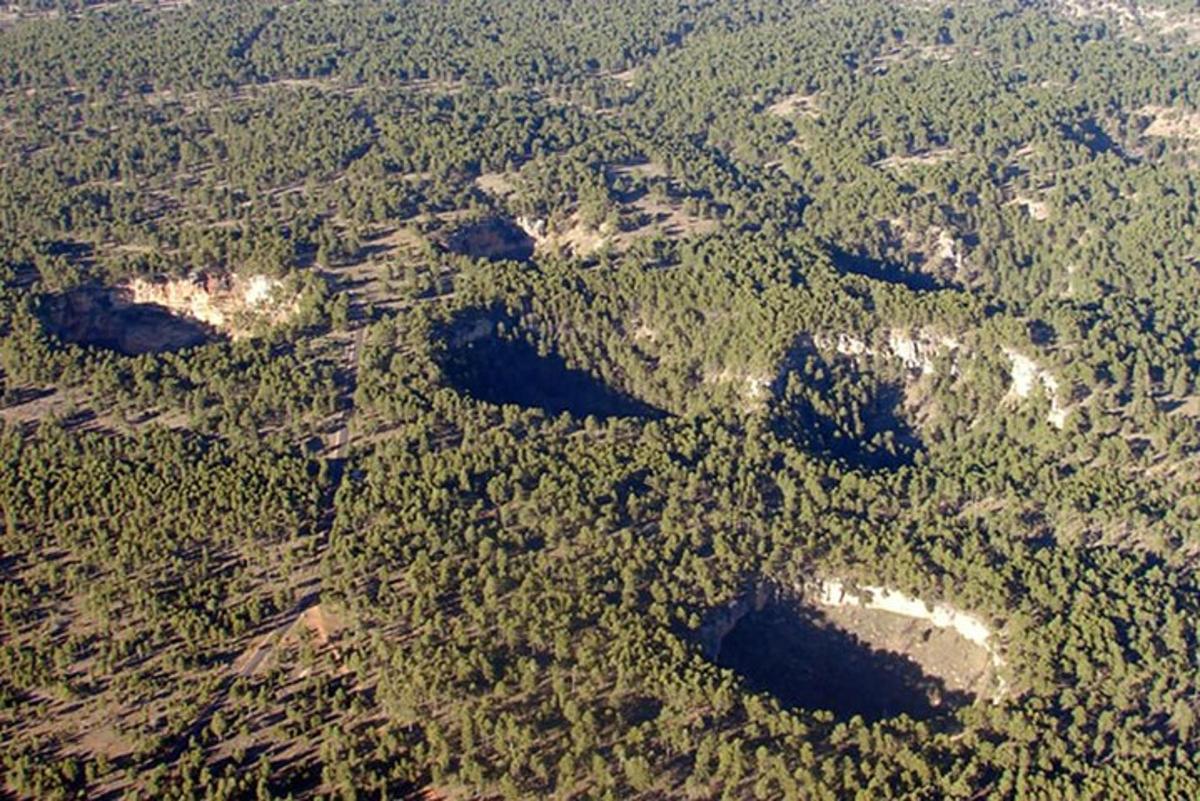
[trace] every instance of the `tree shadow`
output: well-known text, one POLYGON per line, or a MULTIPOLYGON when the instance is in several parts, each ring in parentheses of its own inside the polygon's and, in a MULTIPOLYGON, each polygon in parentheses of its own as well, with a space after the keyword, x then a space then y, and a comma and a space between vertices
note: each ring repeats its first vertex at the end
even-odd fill
POLYGON ((1088 149, 1093 155, 1112 154, 1128 164, 1137 163, 1137 159, 1131 156, 1104 129, 1093 116, 1079 121, 1073 125, 1063 124, 1059 126, 1063 137, 1088 149))

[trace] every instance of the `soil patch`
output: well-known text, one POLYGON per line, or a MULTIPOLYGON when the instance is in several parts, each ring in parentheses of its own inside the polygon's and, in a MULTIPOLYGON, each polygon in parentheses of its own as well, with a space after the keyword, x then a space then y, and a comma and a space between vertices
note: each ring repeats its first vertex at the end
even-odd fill
POLYGON ((640 67, 632 67, 622 71, 609 74, 609 77, 627 86, 633 86, 635 83, 640 72, 640 67))
POLYGON ((1138 111, 1149 118, 1150 122, 1142 133, 1147 137, 1162 138, 1195 141, 1200 140, 1200 112, 1178 107, 1146 106, 1138 111))
POLYGON ((504 199, 516 192, 514 181, 516 177, 516 173, 498 172, 479 174, 475 182, 480 189, 497 198, 504 199))
POLYGON ((873 166, 880 168, 889 168, 900 169, 910 166, 929 166, 938 164, 954 158, 957 154, 954 149, 947 147, 939 147, 909 155, 894 155, 875 162, 873 166))
POLYGON ((816 117, 820 115, 820 107, 817 96, 813 94, 795 93, 784 97, 767 108, 768 113, 781 117, 805 116, 816 117))

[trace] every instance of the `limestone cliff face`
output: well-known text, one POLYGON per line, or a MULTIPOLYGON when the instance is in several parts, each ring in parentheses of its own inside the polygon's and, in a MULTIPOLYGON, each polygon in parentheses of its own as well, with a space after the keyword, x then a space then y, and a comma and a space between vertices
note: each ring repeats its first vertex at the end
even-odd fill
MULTIPOLYGON (((886 342, 877 346, 846 332, 840 332, 835 335, 824 334, 813 336, 814 345, 823 350, 833 350, 843 356, 858 356, 881 357, 896 361, 909 371, 924 374, 936 374, 936 360, 945 353, 956 356, 962 345, 958 340, 930 329, 921 329, 913 331, 901 329, 892 329, 886 332, 886 342)), ((957 364, 952 360, 951 373, 956 372, 957 364)))
MULTIPOLYGON (((932 329, 889 329, 880 341, 867 341, 847 332, 818 334, 812 337, 812 343, 819 349, 850 357, 863 357, 891 362, 904 368, 910 381, 922 375, 937 375, 939 359, 948 355, 949 375, 958 375, 961 362, 976 357, 974 352, 960 340, 932 329)), ((1037 387, 1041 387, 1051 404, 1047 419, 1050 424, 1060 429, 1064 427, 1071 411, 1064 401, 1058 379, 1048 370, 1029 357, 1011 348, 1005 347, 1001 351, 1009 361, 1011 382, 1008 398, 1015 401, 1029 398, 1037 387)))
POLYGON ((1058 381, 1052 374, 1029 357, 1011 349, 1005 349, 1005 354, 1011 362, 1011 382, 1010 397, 1021 399, 1028 398, 1032 393, 1036 385, 1040 384, 1052 405, 1047 418, 1050 423, 1060 429, 1064 427, 1069 411, 1061 402, 1058 381))
POLYGON ((821 606, 858 606, 925 621, 939 628, 949 628, 976 645, 987 649, 998 659, 991 641, 992 633, 989 627, 979 618, 942 603, 931 603, 886 587, 870 585, 857 586, 857 593, 839 578, 825 578, 800 586, 798 590, 802 597, 810 598, 821 606))
POLYGON ((247 335, 262 324, 272 325, 284 322, 298 310, 298 297, 287 291, 279 280, 260 275, 245 277, 225 275, 194 274, 184 278, 162 279, 135 279, 122 288, 129 304, 161 306, 176 314, 194 319, 236 339, 247 335))
POLYGON ((941 602, 932 602, 911 596, 891 588, 873 585, 858 585, 853 588, 841 579, 825 577, 804 582, 795 588, 796 594, 818 606, 829 607, 857 607, 867 610, 874 610, 926 622, 940 629, 952 630, 968 642, 986 651, 993 673, 992 699, 997 702, 1008 692, 1008 685, 1004 677, 1005 662, 991 627, 981 618, 941 602))

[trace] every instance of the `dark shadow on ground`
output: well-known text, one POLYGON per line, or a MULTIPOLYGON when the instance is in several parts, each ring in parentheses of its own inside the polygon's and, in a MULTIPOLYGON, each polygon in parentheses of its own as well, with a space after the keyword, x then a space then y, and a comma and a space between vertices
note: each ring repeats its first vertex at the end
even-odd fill
POLYGON ((200 322, 176 315, 163 307, 150 304, 129 304, 120 299, 115 292, 102 289, 82 289, 63 294, 47 296, 42 299, 41 314, 47 330, 65 342, 96 347, 132 356, 148 353, 169 352, 202 345, 220 338, 214 330, 200 322))
POLYGON ((856 636, 833 625, 820 612, 790 603, 778 602, 743 617, 721 643, 716 663, 739 674, 751 690, 772 694, 784 707, 829 711, 839 720, 848 720, 857 715, 870 723, 904 714, 917 720, 939 717, 973 701, 971 694, 949 690, 941 679, 924 673, 920 666, 902 654, 874 649, 856 636))
POLYGON ((860 369, 851 359, 843 357, 826 358, 805 346, 798 346, 788 358, 788 368, 775 383, 772 405, 772 427, 777 435, 820 455, 842 460, 852 467, 870 469, 895 469, 911 463, 925 446, 903 413, 903 389, 900 384, 884 380, 860 369))
POLYGON ((1093 155, 1112 154, 1127 163, 1136 163, 1137 159, 1130 156, 1104 129, 1095 118, 1086 118, 1073 125, 1064 124, 1059 127, 1064 138, 1081 145, 1089 150, 1093 155))
POLYGON ((8 387, 0 396, 0 408, 21 406, 53 395, 56 390, 42 387, 8 387))
POLYGON ((492 261, 528 261, 533 257, 535 242, 525 231, 515 224, 505 219, 497 217, 467 225, 451 233, 445 240, 445 247, 452 252, 474 258, 483 258, 492 261))
POLYGON ((944 282, 934 276, 915 269, 919 264, 908 267, 895 263, 878 260, 864 255, 854 254, 837 247, 830 247, 829 251, 832 262, 839 271, 858 275, 903 286, 914 291, 936 291, 955 288, 952 284, 944 282))
POLYGON ((510 404, 539 409, 551 415, 567 412, 577 417, 593 416, 598 418, 621 417, 663 418, 663 411, 611 387, 590 372, 569 367, 563 357, 555 351, 536 347, 511 326, 498 326, 489 316, 470 316, 447 329, 440 365, 447 380, 455 389, 476 399, 495 404, 510 404))

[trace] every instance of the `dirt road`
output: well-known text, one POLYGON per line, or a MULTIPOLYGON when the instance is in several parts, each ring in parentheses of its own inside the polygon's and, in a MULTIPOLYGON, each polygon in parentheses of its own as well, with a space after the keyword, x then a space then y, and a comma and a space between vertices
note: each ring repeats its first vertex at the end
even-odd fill
POLYGON ((350 438, 352 418, 354 413, 353 404, 354 391, 357 387, 357 378, 359 363, 359 357, 367 326, 360 326, 356 331, 353 339, 347 349, 346 356, 351 368, 350 378, 347 389, 350 404, 342 417, 342 425, 329 436, 326 458, 330 460, 338 460, 346 458, 350 438))
MULTIPOLYGON (((295 588, 318 586, 297 600, 279 623, 259 638, 255 644, 235 659, 209 703, 203 708, 189 727, 176 737, 167 749, 166 761, 172 761, 180 755, 191 740, 199 735, 225 701, 234 681, 254 675, 284 637, 297 623, 308 610, 319 603, 319 558, 305 564, 290 577, 290 584, 295 588)), ((366 328, 366 322, 357 328, 344 353, 350 368, 348 381, 343 389, 348 399, 339 427, 329 434, 325 454, 326 462, 342 462, 347 458, 354 414, 353 400, 357 382, 359 356, 365 336, 366 328)), ((339 469, 332 472, 334 484, 326 492, 324 506, 318 513, 318 530, 326 535, 334 517, 331 509, 343 472, 339 469)))

